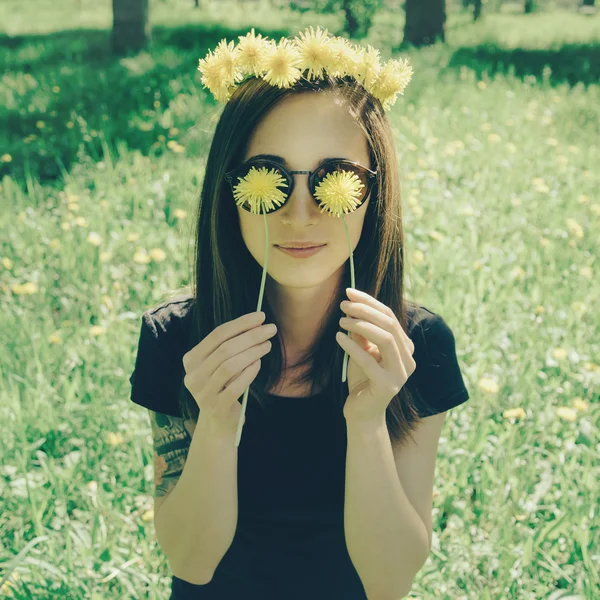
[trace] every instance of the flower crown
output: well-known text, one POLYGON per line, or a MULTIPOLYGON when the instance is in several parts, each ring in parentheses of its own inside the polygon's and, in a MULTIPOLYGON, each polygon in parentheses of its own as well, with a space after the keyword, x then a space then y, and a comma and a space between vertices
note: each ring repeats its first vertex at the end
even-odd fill
POLYGON ((275 86, 286 89, 302 77, 305 72, 308 79, 323 77, 325 71, 333 77, 353 76, 367 91, 381 102, 384 110, 389 111, 412 78, 413 71, 408 59, 391 59, 381 66, 379 51, 371 46, 364 47, 352 44, 346 38, 330 35, 326 29, 311 26, 292 39, 282 37, 278 43, 256 34, 253 27, 246 36, 239 36, 239 45, 222 39, 213 52, 209 50, 205 58, 199 60, 198 70, 202 73, 201 81, 204 87, 209 89, 217 101, 227 102, 236 86, 248 76, 260 77, 275 86))

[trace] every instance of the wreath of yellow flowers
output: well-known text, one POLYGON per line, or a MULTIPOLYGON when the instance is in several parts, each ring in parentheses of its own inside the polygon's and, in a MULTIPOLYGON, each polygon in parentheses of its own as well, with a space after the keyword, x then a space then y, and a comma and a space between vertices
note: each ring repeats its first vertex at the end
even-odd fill
MULTIPOLYGON (((221 39, 214 52, 209 51, 204 59, 200 59, 198 69, 202 74, 201 81, 219 102, 227 102, 236 86, 248 76, 261 77, 271 84, 283 88, 289 87, 304 75, 310 80, 322 77, 325 72, 334 77, 352 76, 371 94, 380 101, 384 110, 389 111, 412 78, 413 71, 407 59, 391 59, 382 67, 378 50, 369 45, 365 48, 352 44, 343 37, 330 36, 327 29, 310 27, 291 40, 282 37, 279 44, 255 34, 254 28, 245 36, 239 36, 239 45, 221 39)), ((287 187, 286 181, 274 170, 253 167, 233 188, 234 201, 239 206, 246 202, 253 214, 263 214, 266 235, 265 256, 257 309, 261 310, 268 264, 269 238, 266 211, 284 203, 287 197, 280 187, 287 187)), ((364 185, 356 174, 349 171, 337 171, 328 174, 315 188, 315 197, 320 203, 321 211, 342 219, 345 227, 350 253, 351 287, 356 289, 352 246, 345 214, 355 211, 364 185)), ((234 445, 239 446, 249 391, 248 387, 244 394, 241 413, 234 445)), ((348 355, 345 351, 341 381, 346 382, 348 355)))

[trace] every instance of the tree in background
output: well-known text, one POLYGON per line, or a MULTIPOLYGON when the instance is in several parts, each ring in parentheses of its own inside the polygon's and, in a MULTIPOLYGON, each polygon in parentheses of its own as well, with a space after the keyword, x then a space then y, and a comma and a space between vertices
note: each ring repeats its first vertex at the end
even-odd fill
POLYGON ((375 14, 380 5, 380 0, 342 0, 342 6, 345 16, 345 28, 351 38, 362 38, 366 36, 371 26, 375 14))
POLYGON ((525 0, 524 9, 524 13, 527 14, 532 13, 534 10, 534 0, 525 0))
POLYGON ((113 27, 111 39, 111 44, 113 53, 119 55, 132 51, 138 51, 146 47, 151 39, 151 32, 149 20, 149 13, 148 0, 112 0, 113 16, 113 27))
POLYGON ((445 41, 445 35, 444 26, 446 19, 446 9, 445 0, 406 0, 405 5, 406 17, 404 31, 404 43, 409 43, 415 46, 432 45, 439 39, 443 42, 445 41))

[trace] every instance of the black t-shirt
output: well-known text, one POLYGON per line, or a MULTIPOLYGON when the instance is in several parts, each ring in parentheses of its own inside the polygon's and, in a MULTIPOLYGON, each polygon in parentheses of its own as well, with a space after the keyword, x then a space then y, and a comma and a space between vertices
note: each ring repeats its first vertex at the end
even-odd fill
MULTIPOLYGON (((307 600, 329 600, 336 598, 347 600, 367 600, 364 588, 346 549, 343 520, 345 483, 346 426, 341 407, 333 407, 325 391, 312 396, 299 398, 270 395, 273 401, 266 411, 249 395, 246 417, 238 451, 238 524, 234 540, 207 585, 194 585, 173 576, 171 600, 307 600), (314 418, 318 406, 319 419, 314 418)), ((178 401, 180 384, 184 375, 182 357, 188 350, 193 298, 189 297, 160 304, 143 314, 134 371, 130 377, 132 401, 151 410, 181 417, 178 401)), ((407 333, 413 342, 416 368, 405 384, 411 391, 420 416, 424 417, 445 411, 467 401, 469 397, 457 360, 454 335, 442 317, 419 304, 415 310, 409 308, 409 327, 407 333)))

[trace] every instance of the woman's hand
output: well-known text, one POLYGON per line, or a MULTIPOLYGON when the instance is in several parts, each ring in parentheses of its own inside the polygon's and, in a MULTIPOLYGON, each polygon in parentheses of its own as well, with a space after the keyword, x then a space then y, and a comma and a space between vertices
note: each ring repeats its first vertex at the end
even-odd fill
POLYGON ((351 302, 345 301, 340 306, 347 316, 340 320, 340 326, 351 333, 351 337, 341 332, 336 335, 337 342, 349 356, 347 375, 349 393, 343 411, 346 420, 352 419, 373 422, 385 421, 385 412, 390 402, 402 388, 417 366, 413 358, 414 345, 402 328, 393 311, 388 307, 363 291, 347 288, 347 295, 351 302))

